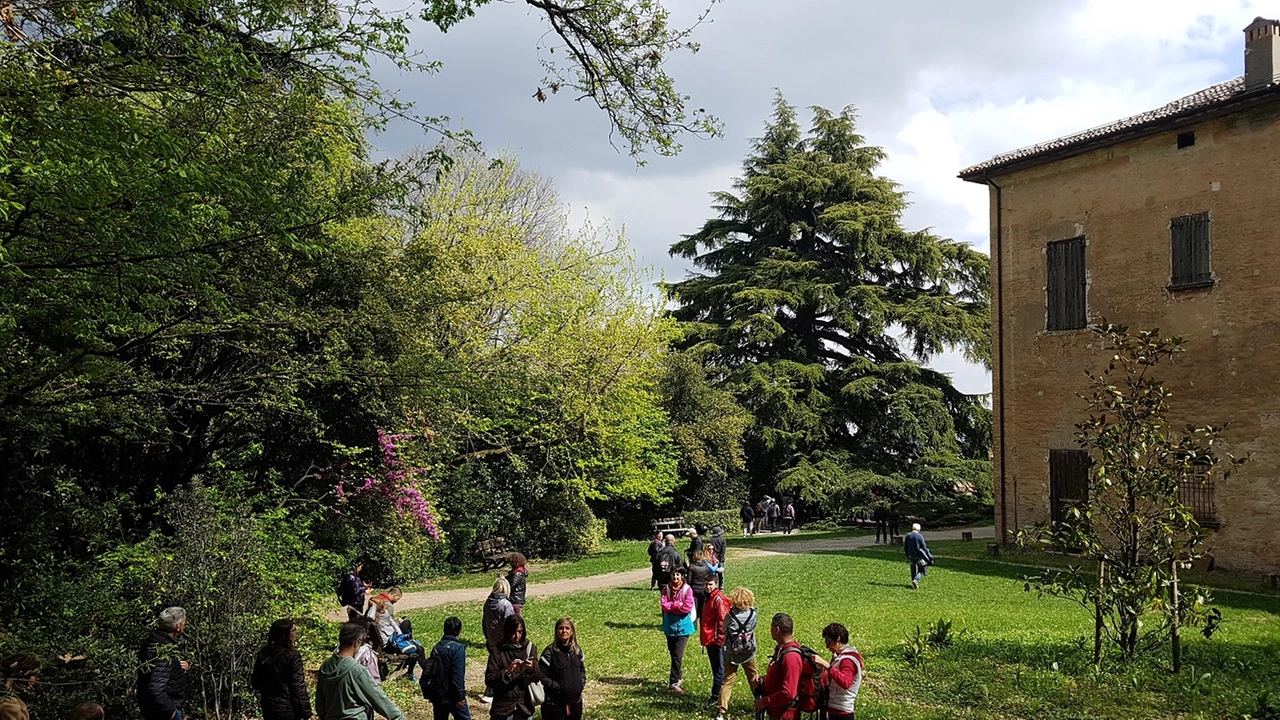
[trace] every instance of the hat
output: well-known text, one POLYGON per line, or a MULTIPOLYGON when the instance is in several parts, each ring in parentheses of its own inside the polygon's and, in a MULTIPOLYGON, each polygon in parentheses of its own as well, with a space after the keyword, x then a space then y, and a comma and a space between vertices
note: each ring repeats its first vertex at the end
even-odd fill
POLYGON ((712 529, 712 536, 721 536, 724 532, 722 527, 718 526, 714 526, 712 529))

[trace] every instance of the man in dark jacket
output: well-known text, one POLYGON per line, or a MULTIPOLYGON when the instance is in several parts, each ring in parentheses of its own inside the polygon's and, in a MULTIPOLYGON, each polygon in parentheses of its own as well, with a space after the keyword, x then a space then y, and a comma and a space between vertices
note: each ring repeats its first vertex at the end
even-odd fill
POLYGON ((664 539, 664 548, 658 553, 659 575, 659 585, 663 590, 671 581, 671 574, 675 569, 688 566, 684 558, 674 546, 675 537, 668 533, 664 539))
MULTIPOLYGON (((462 627, 462 621, 456 617, 449 617, 444 621, 442 637, 432 651, 436 663, 443 663, 444 667, 448 668, 449 686, 443 698, 438 702, 432 698, 433 710, 433 720, 447 720, 451 716, 456 720, 472 720, 466 698, 465 682, 466 648, 459 640, 462 627)), ((424 673, 423 682, 427 679, 424 673)))
POLYGON ((686 552, 689 560, 691 562, 695 554, 703 550, 704 542, 696 528, 689 532, 690 544, 686 552))
POLYGON ((719 566, 719 570, 717 574, 718 586, 724 588, 724 571, 726 563, 727 543, 723 529, 719 526, 712 527, 712 535, 709 541, 710 546, 714 549, 719 566))
POLYGON ((650 542, 648 548, 648 553, 651 565, 651 585, 650 590, 656 590, 659 584, 660 575, 658 555, 664 547, 663 534, 659 531, 655 531, 655 537, 650 542))
POLYGON ((911 567, 911 582, 913 587, 918 589, 920 579, 925 575, 928 565, 932 564, 933 557, 927 546, 922 534, 920 525, 916 523, 912 525, 912 530, 904 538, 904 548, 907 559, 911 567))
POLYGON ((157 623, 157 629, 144 642, 139 654, 139 665, 136 691, 143 720, 181 720, 185 688, 184 674, 190 667, 188 662, 178 657, 177 639, 185 629, 186 613, 182 607, 168 607, 160 613, 157 623))
POLYGON ((749 533, 754 534, 754 525, 755 513, 749 500, 744 502, 743 506, 740 510, 740 518, 742 522, 744 537, 749 533))

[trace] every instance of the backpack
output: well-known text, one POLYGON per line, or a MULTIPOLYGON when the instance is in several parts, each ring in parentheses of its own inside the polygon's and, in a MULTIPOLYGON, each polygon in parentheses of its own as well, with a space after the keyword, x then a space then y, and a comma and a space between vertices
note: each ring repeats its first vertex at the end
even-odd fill
POLYGON ((447 662, 433 649, 430 656, 420 662, 421 672, 420 687, 424 698, 436 704, 447 701, 451 682, 450 669, 447 662))
MULTIPOLYGON (((746 631, 750 623, 750 619, 740 625, 736 620, 736 616, 730 613, 730 622, 727 628, 727 640, 732 656, 741 657, 749 656, 755 653, 757 648, 754 633, 746 631), (735 630, 734 625, 738 625, 735 630)), ((756 613, 756 608, 751 608, 749 618, 753 618, 756 613)))
POLYGON ((790 705, 798 709, 800 713, 814 713, 827 706, 829 679, 826 670, 815 663, 816 651, 806 646, 802 645, 798 647, 789 647, 782 650, 775 659, 775 663, 781 663, 784 656, 789 653, 799 653, 802 659, 801 673, 797 697, 790 705))

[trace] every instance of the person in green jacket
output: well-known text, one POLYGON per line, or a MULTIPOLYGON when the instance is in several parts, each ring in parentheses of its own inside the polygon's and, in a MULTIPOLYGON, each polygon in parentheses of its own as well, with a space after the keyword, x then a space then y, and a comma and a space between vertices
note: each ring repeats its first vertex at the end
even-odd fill
POLYGON ((345 623, 339 632, 339 650, 322 664, 319 671, 315 695, 316 714, 320 720, 371 720, 374 711, 390 720, 406 720, 404 713, 391 701, 362 665, 355 658, 356 652, 367 637, 366 627, 356 623, 345 623))

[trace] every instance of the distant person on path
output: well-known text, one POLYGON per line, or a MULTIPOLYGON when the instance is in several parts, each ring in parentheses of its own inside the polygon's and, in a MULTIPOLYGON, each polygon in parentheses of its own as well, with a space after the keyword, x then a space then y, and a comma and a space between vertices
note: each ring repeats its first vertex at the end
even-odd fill
POLYGON ((717 703, 717 720, 723 720, 729 704, 739 668, 743 668, 749 688, 754 688, 759 680, 756 661, 757 647, 755 632, 758 620, 754 594, 746 587, 737 587, 729 594, 730 610, 724 621, 724 631, 725 641, 723 653, 724 667, 724 679, 717 703))
POLYGON ((673 572, 671 582, 662 592, 660 605, 663 614, 662 627, 667 639, 667 646, 670 658, 669 686, 671 691, 684 695, 685 691, 682 686, 682 670, 683 660, 689 637, 694 633, 695 602, 693 592, 685 581, 685 569, 679 568, 673 572))
POLYGON ((343 578, 339 587, 339 600, 348 612, 348 622, 359 622, 367 610, 367 593, 372 587, 362 579, 363 563, 357 563, 343 578))
POLYGON ((136 691, 143 720, 182 720, 183 714, 182 710, 185 693, 185 672, 191 667, 188 661, 179 659, 178 639, 185 630, 186 622, 186 612, 182 607, 165 608, 159 615, 156 628, 143 644, 139 654, 136 691))
POLYGON ((263 720, 306 720, 312 717, 311 701, 306 682, 302 657, 296 648, 297 628, 292 619, 279 619, 273 623, 269 631, 267 644, 257 653, 251 675, 251 686, 259 693, 263 720))
POLYGON ((506 577, 510 587, 508 599, 511 604, 514 614, 522 616, 522 609, 525 603, 526 595, 526 582, 528 574, 526 567, 526 559, 524 555, 518 552, 513 552, 507 555, 507 560, 511 568, 506 577))
POLYGON ((832 660, 828 662, 820 657, 814 657, 815 662, 821 667, 827 669, 829 681, 825 719, 830 720, 855 720, 854 705, 863 680, 864 663, 860 652, 848 643, 849 637, 847 629, 841 623, 832 623, 823 630, 822 635, 826 646, 832 653, 832 660))
POLYGON ((873 519, 875 524, 876 536, 876 544, 880 544, 882 537, 885 544, 890 544, 889 525, 889 511, 884 502, 877 503, 873 511, 873 519))
POLYGON ((775 532, 777 528, 778 520, 780 512, 779 505, 775 502, 771 502, 767 507, 768 527, 770 532, 775 532))
POLYGON ((782 516, 785 529, 783 534, 789 534, 794 530, 796 518, 796 511, 792 502, 788 501, 782 512, 782 516))
MULTIPOLYGON (((511 586, 503 576, 497 576, 490 594, 486 600, 482 615, 482 629, 485 636, 488 650, 487 664, 492 662, 494 655, 505 641, 507 637, 504 633, 505 623, 508 618, 515 615, 513 607, 508 598, 511 586)), ((488 705, 493 699, 492 686, 486 681, 486 687, 480 702, 488 705)))
POLYGON ((749 501, 745 501, 740 511, 740 517, 742 524, 742 533, 744 537, 750 534, 754 534, 754 526, 755 512, 749 501))
POLYGON ((709 544, 715 552, 716 562, 718 567, 717 578, 719 587, 723 589, 727 550, 727 541, 725 537, 724 530, 719 526, 712 527, 712 534, 709 544))
POLYGON ((651 566, 651 581, 650 590, 656 590, 662 583, 658 556, 664 547, 664 541, 661 531, 655 531, 655 537, 649 543, 648 550, 651 566))
POLYGON ((796 703, 798 698, 803 661, 799 643, 794 640, 794 624, 792 618, 784 613, 777 613, 772 619, 770 633, 776 645, 774 655, 762 680, 761 696, 757 698, 755 705, 757 711, 764 710, 773 720, 797 720, 799 713, 796 703))
POLYGON ((707 598, 706 588, 709 581, 714 582, 717 577, 718 567, 708 562, 703 552, 698 550, 688 568, 687 575, 687 583, 694 595, 696 613, 695 623, 700 623, 700 612, 707 598))
POLYGON ((369 631, 362 625, 357 623, 345 623, 339 632, 339 650, 322 664, 318 672, 315 701, 316 713, 320 720, 371 720, 375 711, 389 720, 406 720, 404 714, 386 695, 378 683, 374 682, 367 671, 355 659, 359 646, 365 642, 369 631))
POLYGON ((664 539, 664 548, 658 553, 659 575, 659 587, 664 590, 671 582, 673 572, 678 569, 682 569, 687 566, 684 557, 674 546, 675 539, 673 534, 667 534, 664 539))
POLYGON ((730 611, 730 602, 720 589, 715 578, 709 578, 705 585, 705 600, 700 607, 700 642, 706 650, 712 673, 713 680, 710 695, 710 703, 718 703, 723 685, 725 672, 724 665, 725 621, 730 611))
POLYGON ((901 517, 896 505, 891 505, 888 511, 888 526, 890 541, 900 535, 900 525, 901 517))
POLYGON ((933 563, 933 557, 927 546, 922 534, 920 525, 916 523, 912 525, 912 531, 904 537, 904 549, 906 557, 911 567, 911 583, 914 588, 919 588, 919 581, 927 573, 927 567, 933 563))
POLYGON ((494 692, 490 715, 492 720, 531 720, 535 707, 529 698, 528 685, 541 679, 537 647, 527 639, 525 623, 522 617, 513 614, 506 619, 503 627, 504 641, 489 659, 485 672, 485 682, 494 692))
POLYGON ((436 663, 443 663, 448 670, 448 687, 444 688, 443 695, 437 699, 430 699, 433 707, 433 720, 448 720, 451 716, 455 720, 472 720, 465 694, 466 647, 459 640, 462 630, 462 622, 457 616, 451 616, 444 621, 442 637, 431 651, 436 663))
POLYGON ((542 708, 542 720, 575 720, 583 715, 583 694, 586 679, 584 655, 576 639, 576 628, 570 617, 559 618, 556 624, 554 642, 543 651, 540 661, 540 666, 546 698, 542 708))
POLYGON ((381 593, 373 598, 368 612, 366 616, 372 620, 384 651, 406 655, 406 677, 411 681, 417 681, 414 671, 415 666, 424 656, 424 648, 414 639, 411 620, 406 617, 395 617, 395 605, 404 595, 399 587, 393 587, 385 593, 381 593))

